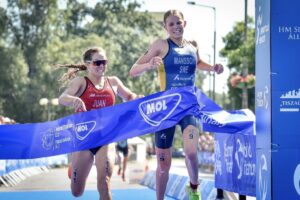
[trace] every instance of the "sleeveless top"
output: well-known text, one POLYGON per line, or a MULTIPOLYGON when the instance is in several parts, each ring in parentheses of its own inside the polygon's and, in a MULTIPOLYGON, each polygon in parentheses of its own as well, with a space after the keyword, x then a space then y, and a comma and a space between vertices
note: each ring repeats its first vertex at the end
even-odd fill
POLYGON ((160 90, 162 91, 174 88, 188 86, 193 86, 195 81, 195 75, 197 59, 197 50, 190 42, 186 42, 183 47, 180 47, 176 44, 169 38, 167 40, 169 48, 168 52, 163 59, 163 65, 159 66, 158 71, 160 83, 160 90))
POLYGON ((87 111, 89 111, 95 109, 101 108, 114 105, 115 103, 115 94, 110 84, 108 79, 106 77, 105 80, 104 85, 102 89, 97 89, 93 83, 86 77, 84 77, 86 81, 86 87, 84 91, 79 98, 81 98, 85 104, 87 111))
POLYGON ((128 144, 127 140, 128 139, 117 142, 117 146, 122 147, 120 148, 124 148, 128 146, 128 144))

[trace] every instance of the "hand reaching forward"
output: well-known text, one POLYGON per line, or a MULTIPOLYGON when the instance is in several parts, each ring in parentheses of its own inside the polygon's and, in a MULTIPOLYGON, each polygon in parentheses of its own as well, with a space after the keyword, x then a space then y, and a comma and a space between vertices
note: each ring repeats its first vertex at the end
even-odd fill
POLYGON ((218 73, 216 74, 221 74, 224 70, 223 65, 219 64, 215 64, 214 67, 214 72, 218 73))
POLYGON ((151 67, 150 69, 155 69, 159 67, 162 63, 162 58, 158 56, 156 56, 152 58, 151 59, 149 63, 151 67))
POLYGON ((81 99, 77 97, 75 97, 73 101, 73 105, 72 105, 74 108, 76 112, 80 112, 87 111, 85 104, 82 100, 83 99, 81 99))

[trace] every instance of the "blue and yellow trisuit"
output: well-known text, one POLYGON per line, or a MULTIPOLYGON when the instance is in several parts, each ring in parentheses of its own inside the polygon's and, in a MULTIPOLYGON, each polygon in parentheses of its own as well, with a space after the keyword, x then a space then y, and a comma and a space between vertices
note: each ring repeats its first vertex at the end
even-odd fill
MULTIPOLYGON (((195 82, 195 74, 197 62, 197 50, 195 46, 189 42, 185 41, 183 46, 179 46, 173 42, 169 37, 167 40, 169 49, 166 55, 163 59, 163 63, 158 69, 159 78, 160 82, 160 90, 162 91, 174 88, 188 86, 193 86, 195 82)), ((175 130, 175 126, 155 133, 156 146, 163 149, 169 148, 172 146, 175 130)), ((195 117, 191 116, 186 116, 177 124, 181 126, 182 132, 188 125, 192 125, 199 128, 199 122, 195 117)))

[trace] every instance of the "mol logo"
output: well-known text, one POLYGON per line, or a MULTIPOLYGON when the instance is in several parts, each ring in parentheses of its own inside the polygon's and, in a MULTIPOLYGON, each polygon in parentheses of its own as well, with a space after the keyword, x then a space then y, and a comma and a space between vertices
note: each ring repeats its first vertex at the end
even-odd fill
POLYGON ((162 111, 167 109, 166 102, 165 100, 160 100, 162 101, 152 102, 147 104, 146 107, 146 115, 149 115, 153 113, 162 111))
POLYGON ((84 140, 92 131, 95 127, 96 126, 96 122, 94 121, 89 121, 87 122, 79 123, 75 125, 75 130, 77 139, 82 140, 84 140))
POLYGON ((172 94, 161 97, 156 98, 145 101, 139 104, 139 111, 142 116, 147 123, 153 126, 157 126, 171 115, 177 107, 181 101, 181 95, 177 93, 173 94, 172 94))

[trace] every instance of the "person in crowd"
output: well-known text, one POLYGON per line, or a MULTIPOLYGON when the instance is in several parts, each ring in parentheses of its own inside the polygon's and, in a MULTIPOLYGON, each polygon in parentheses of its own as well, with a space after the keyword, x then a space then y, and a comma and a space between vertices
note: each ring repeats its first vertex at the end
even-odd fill
MULTIPOLYGON (((197 42, 192 40, 188 40, 184 38, 184 30, 187 24, 181 11, 175 10, 169 10, 164 15, 164 28, 168 35, 168 39, 158 39, 152 43, 147 51, 136 62, 132 67, 129 73, 132 77, 138 76, 148 71, 157 70, 159 77, 161 91, 168 90, 175 88, 195 85, 195 73, 197 69, 214 72, 214 73, 219 74, 223 72, 223 66, 219 64, 211 65, 207 63, 200 58, 199 48, 197 42)), ((177 124, 180 125, 183 133, 183 142, 185 155, 185 160, 190 182, 187 188, 189 199, 196 200, 201 199, 201 195, 198 188, 198 164, 197 149, 200 126, 198 120, 193 116, 186 116, 177 124)), ((171 165, 172 144, 175 131, 175 126, 164 130, 158 131, 155 135, 157 160, 156 181, 156 192, 157 200, 163 200, 169 176, 169 172, 171 165)))
MULTIPOLYGON (((75 112, 83 112, 115 105, 115 99, 117 95, 127 101, 141 97, 127 88, 117 76, 104 76, 108 66, 108 59, 105 50, 99 47, 94 47, 86 50, 83 54, 83 64, 73 64, 59 65, 59 67, 64 67, 70 70, 62 76, 61 81, 64 82, 68 81, 68 85, 59 98, 59 102, 61 105, 73 107, 75 112), (78 71, 87 71, 87 76, 77 76, 78 71)), ((111 200, 112 198, 110 182, 113 168, 113 164, 115 152, 114 145, 111 149, 111 145, 105 145, 86 150, 72 153, 71 158, 71 164, 69 169, 69 173, 71 181, 71 190, 73 195, 77 197, 82 195, 84 191, 87 178, 94 162, 96 167, 97 175, 97 186, 101 200, 111 200)))
POLYGON ((5 123, 3 122, 5 121, 3 116, 0 115, 0 125, 5 123))
POLYGON ((124 140, 117 142, 116 147, 117 154, 118 168, 118 175, 121 175, 123 181, 125 182, 126 180, 126 171, 127 163, 129 155, 129 148, 127 139, 125 140, 124 140))

